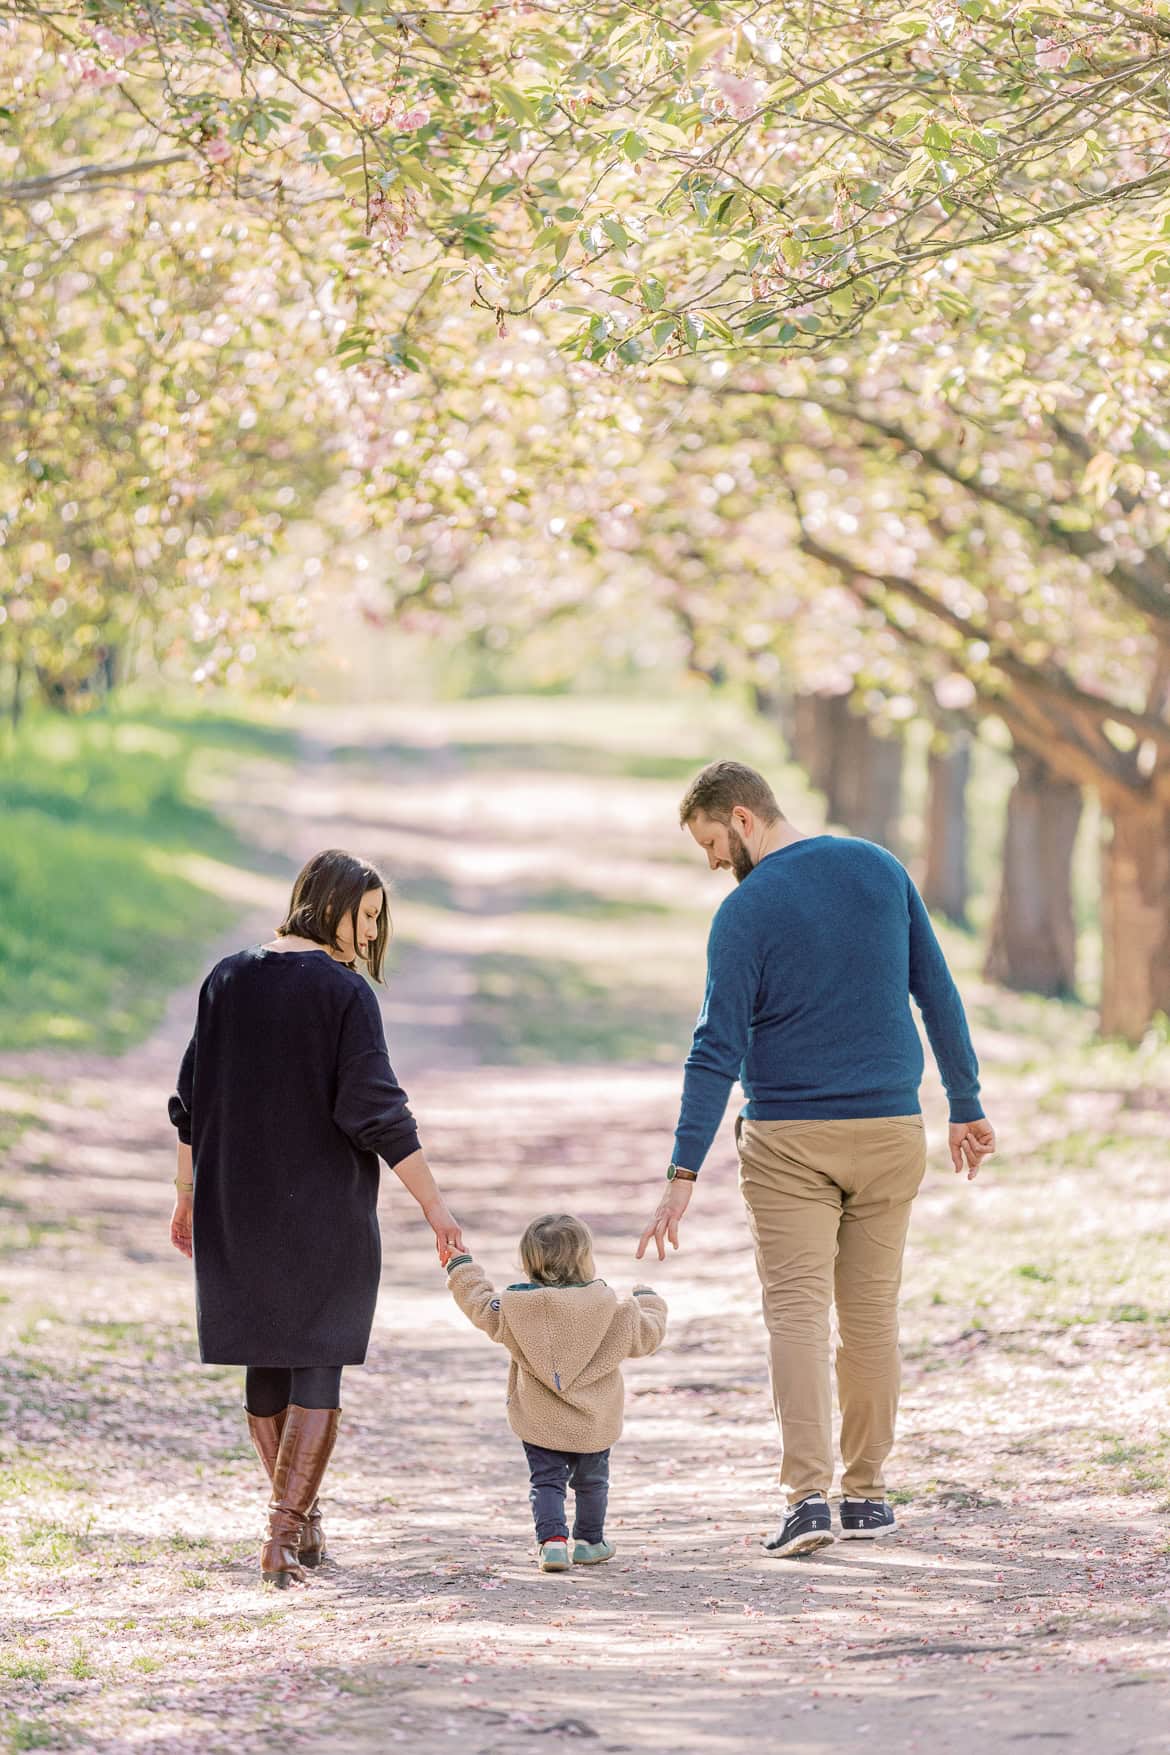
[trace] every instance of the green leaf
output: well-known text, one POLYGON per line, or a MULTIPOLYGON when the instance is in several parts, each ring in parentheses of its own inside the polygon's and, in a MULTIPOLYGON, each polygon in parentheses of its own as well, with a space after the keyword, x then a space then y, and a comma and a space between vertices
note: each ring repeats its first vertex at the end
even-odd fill
POLYGON ((650 278, 641 283, 642 297, 647 307, 653 311, 661 310, 665 301, 665 289, 658 280, 650 278))
POLYGON ((802 262, 804 253, 801 243, 789 234, 780 240, 780 250, 784 260, 790 267, 796 267, 802 262))
POLYGON ((661 348, 674 337, 676 326, 673 318, 658 321, 653 327, 651 333, 655 347, 661 348))
POLYGON ((513 87, 503 84, 492 84, 489 89, 494 100, 503 109, 517 122, 523 124, 538 124, 539 118, 536 109, 525 95, 513 87))
POLYGON ((611 216, 607 216, 601 220, 602 229, 612 242, 620 248, 625 249, 629 247, 632 241, 619 220, 611 216))
POLYGON ((745 324, 742 333, 746 339, 756 335, 777 322, 779 314, 774 308, 769 308, 756 314, 745 324))
POLYGON ((686 342, 692 351, 696 351, 704 333, 704 324, 702 318, 688 313, 683 317, 683 335, 686 342))
POLYGON ((734 342, 735 338, 732 330, 724 320, 715 316, 709 312, 704 312, 701 318, 697 318, 706 330, 716 337, 729 343, 734 342))
POLYGON ((932 21, 930 14, 922 11, 909 10, 897 14, 888 21, 891 28, 916 36, 924 33, 930 26, 932 21))

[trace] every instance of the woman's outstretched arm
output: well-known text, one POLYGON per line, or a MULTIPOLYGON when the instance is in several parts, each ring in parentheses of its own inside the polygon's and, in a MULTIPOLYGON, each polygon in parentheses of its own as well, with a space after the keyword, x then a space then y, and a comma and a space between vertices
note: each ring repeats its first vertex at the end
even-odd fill
POLYGON ((390 1167, 420 1207, 435 1235, 437 1251, 441 1262, 445 1263, 450 1254, 462 1250, 463 1244, 461 1228, 451 1213, 438 1187, 421 1148, 390 1167))

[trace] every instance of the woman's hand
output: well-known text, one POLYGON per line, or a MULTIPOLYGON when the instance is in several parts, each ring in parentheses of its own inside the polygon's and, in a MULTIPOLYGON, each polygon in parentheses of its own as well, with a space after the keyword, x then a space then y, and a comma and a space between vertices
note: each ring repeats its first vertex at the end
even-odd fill
POLYGON ((461 1227, 450 1212, 441 1196, 423 1206, 424 1214, 435 1235, 436 1247, 440 1262, 444 1267, 452 1255, 462 1252, 464 1248, 461 1227))
POLYGON ((170 1223, 170 1240, 173 1246, 189 1259, 193 1255, 192 1232, 192 1212, 193 1208, 192 1195, 179 1193, 177 1197, 170 1223))

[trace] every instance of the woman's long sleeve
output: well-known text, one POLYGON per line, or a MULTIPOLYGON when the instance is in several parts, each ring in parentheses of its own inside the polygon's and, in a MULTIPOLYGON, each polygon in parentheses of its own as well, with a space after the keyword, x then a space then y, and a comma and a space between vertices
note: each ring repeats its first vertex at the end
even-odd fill
POLYGON ((197 1040, 197 1034, 193 1033, 182 1060, 178 1075, 176 1089, 169 1099, 168 1110, 170 1120, 177 1130, 179 1139, 183 1144, 192 1145, 192 1101, 197 1040))
POLYGON ((373 992, 364 987, 355 993, 343 1016, 338 1052, 334 1121, 358 1149, 376 1152, 391 1168, 421 1148, 415 1123, 404 1091, 397 1082, 388 1057, 380 1010, 373 992))

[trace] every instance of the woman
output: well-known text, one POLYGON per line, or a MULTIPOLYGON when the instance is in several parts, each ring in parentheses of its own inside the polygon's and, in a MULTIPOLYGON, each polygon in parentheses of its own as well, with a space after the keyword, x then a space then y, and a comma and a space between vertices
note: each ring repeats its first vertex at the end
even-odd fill
POLYGON ((325 1553, 317 1496, 338 1432, 341 1369, 365 1360, 379 1284, 381 1256, 376 1207, 381 1156, 424 1210, 441 1260, 462 1246, 461 1235, 420 1149, 415 1123, 389 1063, 378 1003, 358 964, 379 981, 389 935, 385 882, 374 867, 345 852, 329 849, 310 860, 294 883, 288 914, 273 940, 222 960, 201 987, 196 1025, 168 1108, 179 1137, 172 1243, 194 1261, 201 1360, 246 1366, 245 1407, 252 1440, 271 1482, 268 1537, 261 1554, 262 1578, 280 1587, 303 1580, 325 1553))

